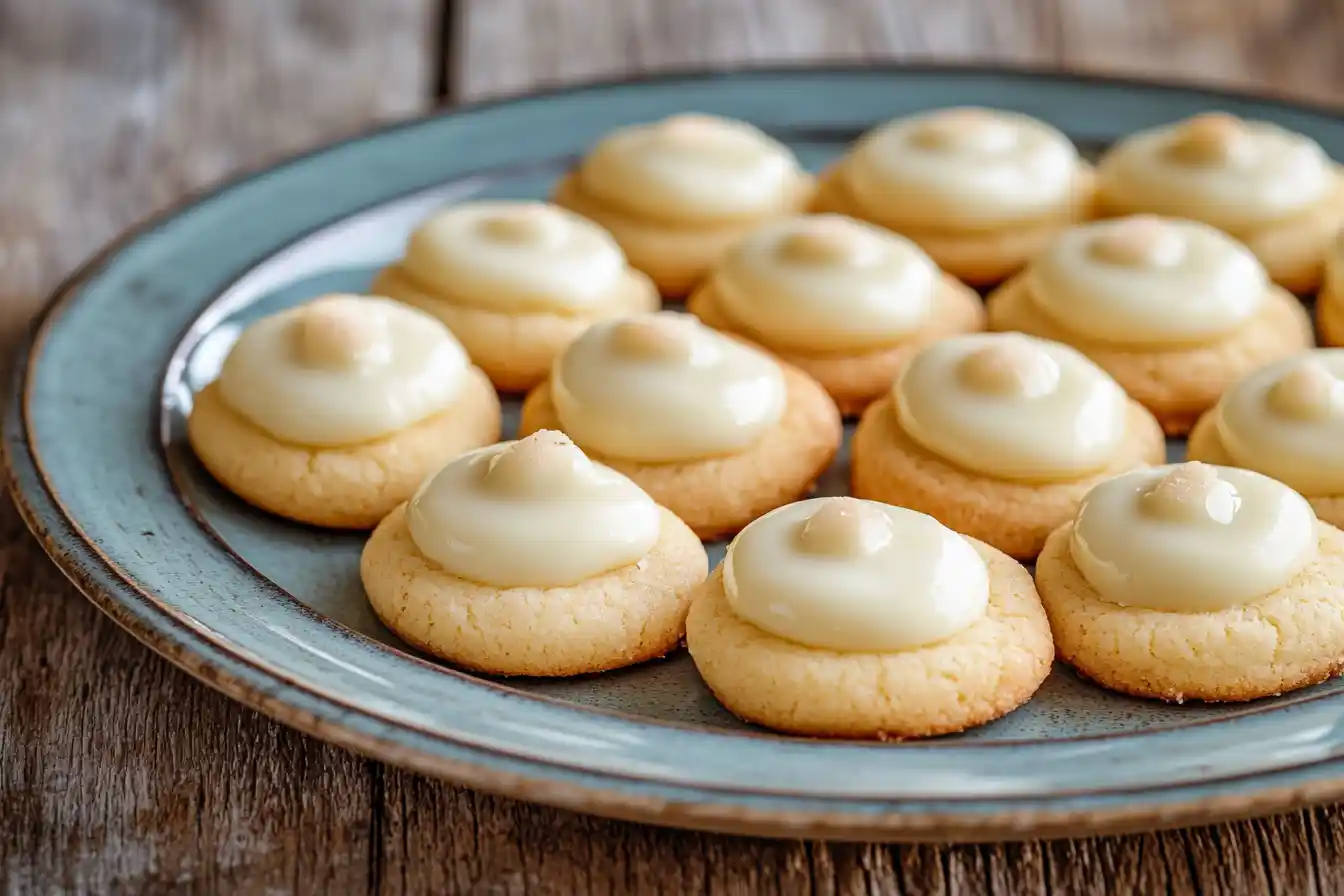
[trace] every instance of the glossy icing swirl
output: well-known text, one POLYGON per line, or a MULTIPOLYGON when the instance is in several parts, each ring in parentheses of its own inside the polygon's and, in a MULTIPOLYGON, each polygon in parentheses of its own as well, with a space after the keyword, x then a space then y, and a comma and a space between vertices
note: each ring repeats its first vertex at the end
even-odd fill
POLYGON ((425 482, 408 504, 406 518, 412 540, 423 555, 454 576, 502 588, 571 586, 598 575, 639 562, 658 543, 662 510, 639 487, 618 472, 590 460, 564 435, 544 429, 519 441, 494 445, 462 455, 425 482))
POLYGON ((1083 576, 1102 598, 1118 605, 1179 613, 1216 611, 1252 602, 1284 586, 1316 557, 1318 541, 1316 516, 1306 499, 1283 484, 1256 472, 1192 462, 1131 472, 1099 484, 1086 497, 1077 514, 1070 542, 1071 555, 1083 576))
POLYGON ((1025 481, 1075 480, 1106 466, 1125 437, 1127 398, 1117 383, 1082 354, 1066 346, 1014 333, 962 335, 932 343, 910 361, 892 388, 899 427, 925 449, 964 468, 997 478, 1025 481))
POLYGON ((655 122, 620 128, 599 141, 582 161, 578 174, 582 189, 593 198, 642 216, 682 223, 701 223, 784 214, 792 210, 802 172, 789 149, 748 123, 706 115, 684 114, 655 122))
POLYGON ((455 204, 425 221, 412 233, 401 268, 413 279, 449 301, 509 313, 580 314, 609 304, 625 273, 627 260, 613 238, 596 224, 556 206, 536 202, 486 201, 455 204))
POLYGON ((911 510, 852 498, 821 498, 799 502, 774 510, 747 526, 732 542, 724 559, 722 574, 726 599, 736 615, 771 634, 817 649, 859 652, 888 652, 916 648, 950 638, 984 616, 990 595, 988 567, 969 541, 926 515, 911 510))
POLYGON ((1264 367, 1237 383, 1223 395, 1214 412, 1219 439, 1236 464, 1264 473, 1309 496, 1344 495, 1344 349, 1319 349, 1264 367))
POLYGON ((787 399, 782 371, 777 362, 761 352, 700 325, 689 315, 661 313, 597 324, 586 331, 554 364, 551 381, 552 397, 561 425, 579 445, 601 456, 653 463, 687 461, 737 453, 754 443, 782 419, 787 399))
POLYGON ((1260 310, 1270 288, 1265 269, 1249 250, 1221 232, 1198 222, 1137 216, 1082 224, 1063 233, 1028 267, 1026 283, 1035 303, 1049 316, 1076 333, 1104 342, 1144 345, 1195 344, 1218 338, 1240 327, 1260 310))
POLYGON ((844 167, 852 191, 866 207, 880 208, 883 221, 896 226, 950 230, 987 229, 1056 214, 1071 203, 1080 160, 1076 149, 1062 133, 1039 120, 1013 112, 975 108, 955 108, 922 113, 895 120, 863 136, 844 167))
POLYGON ((713 286, 727 313, 772 347, 808 351, 865 351, 897 344, 927 323, 941 275, 927 255, 910 241, 873 226, 834 214, 792 219, 757 230, 728 253, 713 274, 713 286))
POLYGON ((1266 122, 1246 121, 1221 113, 1210 113, 1137 133, 1120 142, 1099 165, 1100 187, 1110 202, 1158 214, 1197 219, 1232 233, 1242 233, 1301 211, 1326 198, 1335 188, 1334 166, 1320 146, 1307 137, 1266 122))
POLYGON ((221 398, 230 408, 278 440, 311 447, 347 446, 387 436, 451 407, 465 385, 470 367, 464 350, 443 324, 422 312, 387 299, 334 294, 259 320, 246 327, 225 359, 218 382, 221 398))

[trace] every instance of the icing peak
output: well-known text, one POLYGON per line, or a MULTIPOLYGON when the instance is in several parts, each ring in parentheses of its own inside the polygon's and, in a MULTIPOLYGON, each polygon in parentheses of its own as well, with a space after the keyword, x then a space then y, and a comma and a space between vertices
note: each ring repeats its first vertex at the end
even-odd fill
POLYGON ((659 313, 652 315, 623 320, 613 325, 610 337, 613 352, 624 358, 642 361, 662 361, 684 363, 689 362, 694 351, 695 333, 691 323, 674 314, 659 313))
POLYGON ((1058 385, 1061 373, 1059 363, 1038 345, 1026 339, 1009 337, 987 344, 967 354, 960 363, 960 372, 965 383, 974 390, 984 393, 1025 397, 1039 397, 1054 391, 1058 385))
POLYGON ((296 336, 299 362, 310 368, 349 369, 386 359, 391 349, 388 326, 385 318, 355 296, 332 295, 317 299, 299 309, 293 321, 296 336))
POLYGON ((799 534, 799 549, 805 553, 831 556, 852 557, 871 555, 885 547, 894 536, 891 520, 884 512, 867 502, 853 498, 838 497, 823 500, 804 524, 799 534))
POLYGON ((1156 216, 1140 215, 1125 219, 1098 234, 1091 244, 1092 254, 1104 262, 1126 266, 1169 267, 1179 263, 1185 255, 1185 242, 1178 231, 1156 216))
POLYGON ((1169 150, 1179 161, 1199 165, 1210 165, 1223 163, 1234 157, 1245 144, 1246 129, 1241 119, 1226 113, 1214 112, 1193 116, 1181 126, 1169 150))
POLYGON ((1344 386, 1324 364, 1314 359, 1308 359, 1289 369, 1271 386, 1267 394, 1267 404, 1275 414, 1292 419, 1306 421, 1319 421, 1339 413, 1344 386))
POLYGON ((836 215, 826 215, 806 220, 782 238, 778 248, 780 256, 787 261, 823 265, 854 265, 876 254, 882 248, 879 240, 851 220, 836 215))
POLYGON ((532 245, 552 243, 562 239, 566 222, 555 210, 541 203, 521 203, 514 205, 501 207, 482 217, 479 223, 480 230, 488 237, 499 242, 532 245))
POLYGON ((655 125, 654 132, 656 141, 676 153, 688 152, 710 161, 730 166, 751 166, 759 162, 768 151, 759 133, 725 119, 697 113, 687 113, 670 117, 655 125))
POLYGON ((667 117, 657 125, 659 136, 676 141, 698 142, 722 137, 728 130, 722 120, 713 116, 697 113, 683 113, 667 117))
POLYGON ((1190 522, 1207 521, 1223 524, 1230 523, 1240 504, 1238 492, 1233 484, 1219 477, 1215 468, 1201 462, 1190 462, 1175 466, 1144 493, 1140 500, 1144 512, 1157 518, 1190 522))
POLYGON ((541 430, 502 449, 484 465, 482 482, 491 492, 504 496, 539 498, 580 492, 595 479, 593 465, 578 447, 564 434, 549 430, 541 430))
POLYGON ((921 148, 942 151, 973 151, 985 153, 999 153, 1011 151, 1018 143, 1018 133, 1011 123, 989 110, 978 108, 958 108, 941 112, 921 122, 912 134, 912 141, 921 148))

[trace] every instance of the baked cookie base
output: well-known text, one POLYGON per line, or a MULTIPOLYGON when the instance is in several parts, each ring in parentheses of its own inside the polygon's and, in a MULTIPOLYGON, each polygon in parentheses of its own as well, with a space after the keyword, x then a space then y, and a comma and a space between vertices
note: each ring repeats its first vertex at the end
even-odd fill
POLYGON ((611 302, 583 315, 567 316, 549 313, 525 313, 511 314, 452 302, 429 291, 396 264, 378 273, 369 290, 373 294, 395 299, 418 308, 438 318, 454 333, 474 363, 483 370, 498 389, 507 392, 523 392, 546 378, 555 357, 592 324, 601 320, 657 310, 660 306, 658 292, 646 276, 632 269, 627 271, 626 281, 613 296, 611 302))
POLYGON ((463 452, 499 441, 501 422, 500 402, 482 371, 472 368, 461 395, 451 408, 386 437, 348 447, 307 447, 281 442, 237 413, 222 400, 217 384, 212 383, 195 396, 187 427, 188 439, 203 466, 223 486, 253 506, 291 520, 329 528, 370 529, 399 504, 409 499, 424 479, 463 452))
POLYGON ((1051 624, 1059 657, 1088 679, 1117 692, 1178 703, 1185 701, 1238 702, 1278 695, 1327 680, 1344 668, 1344 532, 1322 522, 1318 558, 1284 587, 1255 602, 1221 611, 1185 614, 1119 606, 1103 600, 1085 580, 1072 560, 1069 547, 1071 522, 1050 535, 1036 566, 1037 586, 1051 624))
POLYGON ((1315 307, 1317 329, 1323 344, 1337 347, 1344 346, 1344 295, 1327 287, 1318 296, 1315 307))
MULTIPOLYGON (((570 171, 558 182, 551 200, 556 204, 598 223, 610 232, 622 248, 632 266, 648 275, 665 299, 682 300, 700 283, 721 255, 748 234, 764 224, 781 216, 755 217, 718 224, 702 223, 691 225, 640 217, 596 199, 583 191, 576 172, 570 171)), ((802 213, 810 203, 815 184, 811 175, 805 175, 798 184, 796 200, 788 214, 802 213)))
POLYGON ((1020 560, 1030 560, 1040 552, 1049 534, 1074 516, 1084 496, 1101 481, 1139 467, 1165 462, 1165 441, 1159 425, 1138 402, 1129 402, 1125 439, 1109 465, 1084 479, 1065 482, 1026 483, 995 479, 960 467, 921 447, 900 427, 893 400, 889 396, 870 406, 857 427, 851 443, 851 493, 855 496, 925 512, 955 531, 980 540, 1020 560))
MULTIPOLYGON (((627 475, 659 503, 685 521, 698 536, 708 541, 731 534, 768 511, 806 496, 837 453, 842 437, 841 419, 837 408, 821 386, 801 372, 783 364, 788 403, 781 420, 751 446, 738 454, 681 463, 650 464, 607 457, 587 446, 579 445, 590 457, 627 475)), ((519 439, 544 428, 564 431, 546 382, 526 396, 521 412, 519 439)))
POLYGON ((810 375, 825 388, 845 416, 857 416, 873 401, 885 394, 900 371, 912 356, 929 343, 949 336, 983 330, 985 326, 984 305, 975 291, 951 277, 945 276, 934 302, 931 316, 923 329, 896 346, 854 354, 803 354, 796 351, 772 348, 752 331, 733 319, 723 307, 717 291, 710 282, 693 292, 686 309, 711 327, 746 340, 810 375))
POLYGON ((1090 165, 1081 166, 1073 207, 1050 219, 1018 222, 1011 225, 984 231, 912 229, 884 219, 880 212, 865 208, 845 183, 842 162, 821 174, 811 210, 816 213, 837 213, 864 220, 907 237, 921 247, 941 269, 965 283, 979 287, 996 285, 1021 270, 1030 259, 1046 248, 1056 235, 1069 227, 1093 217, 1095 175, 1090 165))
POLYGON ((890 653, 847 653, 808 647, 767 633, 736 615, 727 602, 719 570, 696 592, 687 623, 687 645, 701 675, 718 700, 737 717, 780 731, 809 736, 881 739, 921 738, 962 731, 997 719, 1028 701, 1049 674, 1054 654, 1052 635, 1029 573, 1021 565, 989 546, 972 542, 988 564, 991 594, 986 615, 958 634, 936 645, 890 653))
POLYGON ((393 510, 374 532, 361 557, 361 576, 372 607, 384 624, 410 645, 462 667, 492 675, 557 677, 603 672, 663 656, 681 643, 690 596, 708 573, 707 555, 696 536, 672 514, 664 510, 659 542, 640 563, 614 570, 569 587, 500 589, 456 577, 423 556, 412 541, 402 504, 393 510))
POLYGON ((1226 388, 1260 367, 1313 346, 1310 317, 1301 302, 1281 287, 1273 286, 1261 311, 1237 330, 1217 341, 1197 346, 1146 350, 1114 345, 1086 337, 1064 327, 1043 313, 1030 294, 1024 277, 1016 277, 987 298, 988 323, 991 330, 1021 332, 1073 346, 1111 374, 1131 397, 1149 408, 1169 435, 1185 435, 1204 411, 1213 406, 1226 388))
MULTIPOLYGON (((1221 440, 1214 417, 1214 412, 1210 411, 1201 417, 1190 433, 1186 458, 1216 465, 1237 467, 1241 466, 1230 455, 1221 440)), ((1336 527, 1344 527, 1344 495, 1326 496, 1316 496, 1304 495, 1312 506, 1320 520, 1336 527)))
MULTIPOLYGON (((1315 292, 1321 286, 1326 258, 1332 250, 1336 237, 1344 223, 1344 168, 1337 168, 1336 188, 1328 198, 1299 213, 1254 230, 1231 234, 1252 250, 1264 265, 1273 281, 1289 291, 1303 295, 1315 292)), ((1142 213, 1148 209, 1137 208, 1126 202, 1124 196, 1105 189, 1104 180, 1098 195, 1099 216, 1108 217, 1142 213)))

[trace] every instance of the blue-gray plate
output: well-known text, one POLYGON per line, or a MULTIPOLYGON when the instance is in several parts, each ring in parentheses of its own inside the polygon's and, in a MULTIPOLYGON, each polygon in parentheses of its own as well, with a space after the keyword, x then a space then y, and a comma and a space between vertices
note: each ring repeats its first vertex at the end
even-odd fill
MULTIPOLYGON (((1031 703, 998 722, 960 736, 907 744, 826 742, 778 736, 740 724, 714 703, 685 653, 622 672, 564 681, 489 680, 419 656, 379 624, 364 601, 356 570, 361 537, 307 529, 252 511, 212 483, 184 447, 183 422, 193 390, 212 377, 234 332, 250 318, 329 290, 360 290, 378 266, 397 256, 412 225, 437 205, 470 196, 541 197, 583 148, 613 126, 690 109, 754 121, 794 146, 807 165, 819 168, 874 123, 922 108, 971 103, 1020 110, 1050 121, 1092 150, 1136 129, 1214 108, 1281 123, 1318 139, 1336 159, 1344 159, 1344 122, 1329 113, 1276 101, 1195 89, 1008 71, 873 67, 675 76, 587 87, 454 110, 350 139, 233 182, 126 235, 63 285, 42 316, 15 375, 3 429, 12 487, 22 512, 56 562, 95 603, 152 648, 229 695, 311 734, 429 774, 529 800, 668 825, 779 835, 884 839, 988 839, 1148 828, 1265 812, 1344 795, 1344 685, 1334 682, 1253 704, 1168 706, 1105 693, 1059 667, 1031 703)), ((843 456, 822 487, 843 488, 843 456)))

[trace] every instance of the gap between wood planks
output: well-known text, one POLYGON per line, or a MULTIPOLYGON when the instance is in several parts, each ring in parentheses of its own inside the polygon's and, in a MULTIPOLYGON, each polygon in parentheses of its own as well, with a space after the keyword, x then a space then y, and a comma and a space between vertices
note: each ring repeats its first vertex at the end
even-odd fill
POLYGON ((433 81, 430 95, 431 105, 439 105, 459 100, 455 75, 457 68, 455 54, 458 50, 457 42, 461 33, 460 18, 463 14, 462 4, 457 0, 441 0, 437 23, 437 41, 435 45, 436 55, 432 72, 433 81))

